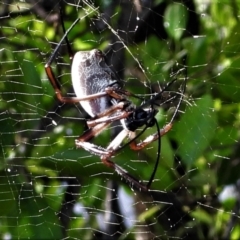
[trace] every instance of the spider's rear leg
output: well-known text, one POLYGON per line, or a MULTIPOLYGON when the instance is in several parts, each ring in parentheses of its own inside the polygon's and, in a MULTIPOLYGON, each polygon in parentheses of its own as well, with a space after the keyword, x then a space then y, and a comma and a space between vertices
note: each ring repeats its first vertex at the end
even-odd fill
POLYGON ((91 143, 87 142, 87 140, 100 130, 100 131, 107 127, 108 124, 105 126, 102 125, 99 129, 96 129, 100 124, 84 133, 81 137, 76 140, 76 146, 79 147, 83 148, 87 151, 91 152, 92 154, 99 155, 101 158, 102 163, 108 167, 113 169, 128 182, 132 187, 136 187, 138 190, 143 191, 148 191, 148 187, 145 185, 140 183, 137 179, 132 176, 125 170, 121 167, 109 159, 114 155, 125 138, 126 138, 128 135, 131 139, 133 136, 132 132, 128 131, 129 130, 124 129, 120 132, 108 146, 106 149, 91 143))
POLYGON ((108 159, 111 157, 107 156, 102 156, 101 159, 104 165, 105 165, 113 169, 114 170, 121 176, 129 183, 130 183, 130 186, 134 188, 135 186, 140 191, 147 191, 149 190, 147 186, 143 184, 140 183, 136 178, 131 175, 124 169, 110 160, 108 159))
POLYGON ((101 158, 102 162, 107 166, 113 169, 129 183, 133 187, 137 187, 138 190, 143 191, 148 191, 148 187, 145 185, 140 183, 139 180, 138 180, 130 174, 124 169, 109 159, 117 152, 117 151, 125 138, 128 137, 131 139, 135 136, 134 132, 132 132, 126 129, 123 129, 108 146, 106 150, 107 150, 106 154, 102 155, 101 158))
POLYGON ((166 125, 160 130, 160 135, 157 131, 155 134, 149 136, 141 142, 139 143, 135 143, 137 142, 133 141, 129 144, 131 149, 137 151, 142 149, 148 145, 149 144, 155 141, 159 138, 159 136, 161 137, 165 135, 165 134, 171 130, 172 126, 172 124, 170 123, 166 125))

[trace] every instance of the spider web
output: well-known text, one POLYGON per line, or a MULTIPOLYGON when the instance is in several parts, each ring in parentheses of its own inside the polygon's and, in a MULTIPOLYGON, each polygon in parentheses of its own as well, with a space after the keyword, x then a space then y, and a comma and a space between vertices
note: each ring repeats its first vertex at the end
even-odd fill
MULTIPOLYGON (((187 239, 240 239, 239 218, 239 101, 240 97, 239 72, 240 60, 239 56, 240 39, 238 10, 240 6, 238 1, 167 1, 163 0, 147 1, 93 1, 61 1, 65 11, 64 20, 67 29, 80 15, 81 19, 68 36, 74 51, 98 48, 105 52, 109 65, 124 82, 126 89, 147 99, 164 87, 172 79, 171 75, 175 73, 179 80, 162 96, 167 99, 180 94, 178 84, 185 76, 176 72, 187 65, 187 87, 181 107, 174 120, 173 129, 161 138, 161 159, 150 193, 140 192, 131 188, 118 174, 102 164, 99 158, 81 149, 76 149, 74 142, 86 129, 86 114, 79 105, 62 104, 57 100, 43 67, 63 35, 58 15, 59 9, 57 1, 0 1, 0 15, 1 27, 0 62, 1 66, 0 79, 1 98, 0 105, 0 139, 1 153, 0 198, 1 202, 0 215, 0 239, 168 239, 172 238, 187 239)), ((156 160, 158 141, 135 153, 127 146, 111 159, 146 184, 150 177, 156 160)), ((60 82, 65 95, 73 96, 74 92, 71 85, 70 64, 68 53, 64 43, 52 67, 60 82)), ((157 120, 161 127, 169 121, 175 112, 177 101, 171 101, 160 106, 157 120)), ((101 146, 106 146, 122 127, 117 123, 95 138, 95 143, 101 146)), ((141 140, 156 132, 154 126, 143 133, 141 140)), ((141 104, 136 99, 132 99, 135 104, 141 104)))

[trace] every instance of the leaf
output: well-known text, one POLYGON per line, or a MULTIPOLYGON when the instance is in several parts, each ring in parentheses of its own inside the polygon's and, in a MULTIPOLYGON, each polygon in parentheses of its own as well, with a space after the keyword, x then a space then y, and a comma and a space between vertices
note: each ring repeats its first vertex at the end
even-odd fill
POLYGON ((165 21, 164 26, 169 35, 177 41, 178 40, 182 37, 183 33, 186 28, 187 18, 188 20, 188 14, 187 10, 185 6, 181 4, 174 3, 174 4, 169 5, 166 10, 164 20, 165 18, 165 21))
POLYGON ((181 121, 175 124, 174 128, 176 131, 175 137, 177 142, 179 146, 178 153, 181 157, 182 161, 190 168, 196 159, 200 157, 203 153, 203 152, 209 145, 214 136, 217 126, 217 121, 216 114, 213 108, 213 101, 210 95, 205 95, 199 100, 197 100, 193 106, 187 108, 181 119, 181 121))
POLYGON ((22 188, 19 190, 18 203, 18 213, 12 213, 12 217, 9 213, 9 226, 15 226, 14 231, 18 239, 27 239, 25 238, 34 239, 62 239, 62 229, 60 225, 58 217, 53 209, 49 207, 48 203, 44 196, 37 195, 33 188, 30 184, 21 184, 17 185, 22 188))
POLYGON ((200 209, 198 209, 194 211, 191 214, 191 216, 195 218, 199 221, 207 224, 212 224, 212 220, 213 220, 211 215, 207 213, 207 212, 200 209))
POLYGON ((239 57, 234 59, 233 60, 230 67, 224 71, 217 77, 217 81, 216 90, 219 91, 219 95, 226 101, 239 103, 240 99, 240 88, 238 87, 239 81, 238 76, 239 78, 239 69, 240 59, 239 57))
POLYGON ((3 171, 1 171, 0 174, 0 183, 1 181, 0 188, 0 197, 1 201, 0 216, 8 215, 13 209, 17 209, 17 204, 16 200, 18 196, 17 194, 18 194, 14 186, 12 185, 11 184, 9 178, 6 177, 6 173, 3 171))
POLYGON ((24 169, 20 168, 16 171, 12 169, 8 171, 4 172, 2 171, 0 175, 1 177, 1 187, 0 191, 1 203, 1 217, 6 221, 10 231, 13 239, 17 238, 18 239, 62 239, 62 229, 57 215, 54 209, 50 207, 47 201, 48 197, 48 194, 37 194, 31 182, 27 182, 25 176, 22 174, 18 174, 19 169, 24 169))
POLYGON ((18 55, 16 53, 16 57, 18 61, 20 67, 23 74, 15 83, 17 84, 15 86, 17 93, 21 94, 19 99, 22 101, 27 102, 26 106, 30 105, 34 109, 35 109, 38 113, 41 108, 42 104, 41 98, 42 100, 42 91, 41 80, 38 73, 37 72, 33 62, 22 58, 18 55))

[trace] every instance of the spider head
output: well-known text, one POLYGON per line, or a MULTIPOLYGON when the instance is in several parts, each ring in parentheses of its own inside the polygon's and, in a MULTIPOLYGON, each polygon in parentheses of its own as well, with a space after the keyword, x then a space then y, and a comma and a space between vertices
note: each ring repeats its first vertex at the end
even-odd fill
POLYGON ((152 127, 155 123, 154 118, 158 111, 156 109, 152 108, 145 110, 141 108, 137 109, 131 114, 129 116, 125 121, 125 125, 127 129, 131 131, 135 131, 136 129, 145 125, 148 127, 152 127))

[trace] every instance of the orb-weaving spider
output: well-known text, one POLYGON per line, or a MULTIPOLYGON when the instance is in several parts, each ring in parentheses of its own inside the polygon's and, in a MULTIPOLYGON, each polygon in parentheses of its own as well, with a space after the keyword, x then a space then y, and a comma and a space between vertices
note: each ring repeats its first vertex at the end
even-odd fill
POLYGON ((132 185, 143 191, 148 191, 151 184, 154 178, 159 160, 160 150, 160 144, 161 136, 165 135, 172 127, 172 123, 183 99, 186 83, 186 77, 184 81, 181 93, 179 93, 179 100, 174 114, 170 122, 161 129, 159 129, 157 121, 155 117, 158 111, 153 107, 160 105, 156 103, 161 100, 162 94, 172 84, 176 81, 175 77, 165 88, 154 96, 137 107, 129 100, 129 96, 138 97, 124 90, 116 76, 106 63, 104 55, 101 51, 96 49, 89 51, 79 51, 73 56, 70 44, 68 40, 67 36, 80 19, 76 19, 69 29, 65 32, 64 22, 60 13, 64 35, 48 60, 45 66, 46 73, 55 91, 58 100, 64 103, 80 103, 84 110, 92 117, 87 123, 89 129, 80 136, 75 142, 76 146, 84 149, 94 154, 99 155, 103 163, 107 166, 113 169, 132 185), (159 140, 158 154, 156 164, 149 181, 147 185, 140 182, 125 170, 110 159, 114 154, 128 144, 132 150, 137 151, 156 140, 159 140), (68 50, 72 64, 71 70, 72 82, 76 97, 63 97, 61 90, 61 86, 54 74, 51 65, 55 58, 64 40, 66 41, 68 50), (101 147, 89 142, 95 136, 99 134, 109 126, 112 122, 120 120, 123 129, 106 148, 101 147), (145 130, 153 125, 157 125, 157 132, 151 135, 141 142, 137 144, 135 141, 145 130), (131 140, 123 146, 121 146, 123 140, 128 137, 131 140), (137 135, 136 130, 141 127, 144 129, 137 135))

